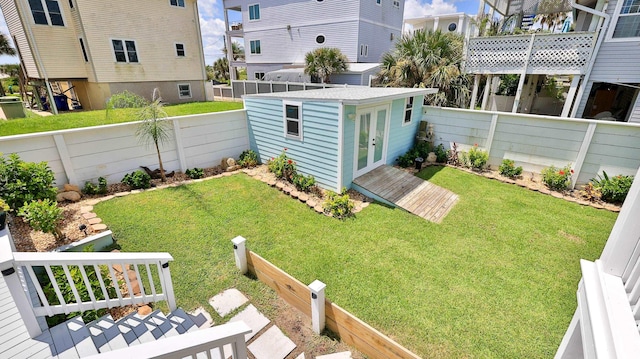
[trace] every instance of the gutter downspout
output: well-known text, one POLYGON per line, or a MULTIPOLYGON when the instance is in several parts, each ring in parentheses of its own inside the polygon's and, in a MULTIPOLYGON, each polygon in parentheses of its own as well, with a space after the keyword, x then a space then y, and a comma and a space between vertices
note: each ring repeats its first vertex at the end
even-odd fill
MULTIPOLYGON (((23 21, 23 27, 27 29, 28 36, 30 40, 30 44, 33 52, 35 56, 36 64, 43 76, 45 81, 45 85, 50 101, 50 107, 53 111, 54 115, 58 115, 58 112, 49 83, 48 76, 42 62, 32 31, 30 24, 29 23, 26 27, 23 21)), ((24 15, 31 12, 24 12, 24 4, 20 1, 15 1, 16 5, 18 5, 20 9, 19 13, 24 15)))
MULTIPOLYGON (((576 3, 576 0, 571 0, 569 5, 579 10, 584 11, 593 15, 598 16, 604 19, 604 22, 598 31, 598 38, 591 55, 585 76, 576 96, 576 100, 581 101, 584 94, 586 85, 587 85, 600 47, 603 41, 610 22, 611 16, 605 13, 607 5, 603 6, 603 11, 598 11, 576 3)), ((580 103, 574 103, 570 116, 570 117, 575 118, 580 103)))

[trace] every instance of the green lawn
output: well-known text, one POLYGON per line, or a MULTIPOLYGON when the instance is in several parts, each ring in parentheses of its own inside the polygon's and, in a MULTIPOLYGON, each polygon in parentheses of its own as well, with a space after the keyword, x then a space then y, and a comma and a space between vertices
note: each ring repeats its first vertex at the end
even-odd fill
MULTIPOLYGON (((27 111, 28 117, 22 119, 0 120, 0 136, 5 136, 29 133, 41 132, 102 125, 126 122, 135 121, 136 109, 118 109, 110 111, 108 119, 105 110, 69 112, 59 115, 42 117, 27 111)), ((170 105, 163 106, 169 116, 176 116, 241 109, 243 105, 237 102, 196 102, 184 104, 170 105)))
POLYGON ((552 358, 576 306, 575 292, 580 275, 579 258, 594 259, 599 257, 617 214, 579 205, 449 168, 429 167, 420 176, 459 194, 460 200, 440 225, 434 224, 400 210, 373 203, 353 219, 342 221, 319 215, 305 205, 243 174, 196 184, 113 199, 96 205, 96 212, 115 233, 124 251, 168 251, 176 258, 171 267, 178 304, 187 309, 200 305, 207 307, 207 299, 225 288, 236 286, 257 301, 259 309, 268 311, 273 293, 258 283, 236 273, 230 240, 239 234, 247 238, 249 248, 305 283, 318 279, 327 284, 327 297, 423 357, 552 358))

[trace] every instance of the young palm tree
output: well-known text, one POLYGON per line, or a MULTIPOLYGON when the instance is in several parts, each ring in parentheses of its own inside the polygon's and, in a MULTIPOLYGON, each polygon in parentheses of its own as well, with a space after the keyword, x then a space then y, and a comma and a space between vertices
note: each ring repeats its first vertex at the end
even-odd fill
POLYGON ((337 48, 319 48, 310 52, 305 55, 305 64, 304 73, 321 79, 323 83, 330 83, 330 75, 334 73, 339 73, 348 70, 348 58, 337 48))
POLYGON ((160 144, 165 142, 170 138, 171 123, 165 120, 169 117, 168 116, 164 109, 160 98, 155 96, 156 91, 154 89, 154 101, 142 108, 138 115, 138 119, 142 121, 137 129, 136 134, 140 142, 144 143, 146 146, 153 144, 156 150, 159 163, 159 167, 162 181, 166 181, 166 178, 161 157, 160 148, 160 144))
POLYGON ((228 82, 229 78, 229 65, 227 57, 223 57, 216 60, 213 65, 213 78, 220 82, 228 82))
POLYGON ((395 45, 394 49, 384 54, 382 58, 382 67, 378 77, 381 84, 394 87, 434 87, 439 89, 439 93, 427 96, 426 103, 437 106, 465 107, 468 101, 470 80, 461 70, 462 61, 463 39, 461 35, 430 30, 426 31, 421 29, 411 34, 405 34, 395 45))

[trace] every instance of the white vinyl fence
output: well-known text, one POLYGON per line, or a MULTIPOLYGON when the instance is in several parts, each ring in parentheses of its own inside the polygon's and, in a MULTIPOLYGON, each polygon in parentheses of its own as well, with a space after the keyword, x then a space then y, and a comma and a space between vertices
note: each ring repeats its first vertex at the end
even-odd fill
MULTIPOLYGON (((66 183, 76 184, 82 186, 87 181, 95 181, 99 177, 105 177, 109 183, 119 182, 125 174, 140 169, 140 165, 154 169, 158 167, 158 160, 155 148, 142 145, 135 135, 138 122, 12 136, 0 137, 0 152, 5 154, 16 153, 24 160, 37 162, 46 161, 55 174, 56 185, 61 186, 66 183)), ((224 157, 238 157, 240 153, 249 147, 247 122, 244 110, 231 111, 174 117, 170 118, 173 130, 169 140, 160 147, 164 168, 168 171, 179 170, 184 172, 187 168, 200 167, 211 167, 219 164, 224 157)))
POLYGON ((489 164, 496 169, 504 159, 512 159, 526 171, 535 172, 552 165, 563 167, 570 164, 574 170, 574 183, 585 184, 605 171, 610 175, 634 175, 640 166, 640 124, 509 113, 433 107, 424 107, 423 120, 433 124, 436 144, 443 143, 447 149, 454 142, 461 144, 463 148, 476 144, 490 153, 489 164))

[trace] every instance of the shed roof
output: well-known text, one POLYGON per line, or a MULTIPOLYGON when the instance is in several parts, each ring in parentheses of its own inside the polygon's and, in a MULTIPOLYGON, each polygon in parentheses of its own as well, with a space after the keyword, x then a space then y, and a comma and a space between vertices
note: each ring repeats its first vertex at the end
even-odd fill
POLYGON ((242 96, 245 98, 274 98, 292 100, 315 100, 322 101, 339 102, 350 105, 356 105, 381 102, 412 96, 434 94, 439 90, 435 88, 403 88, 354 86, 352 87, 341 87, 299 91, 283 92, 263 94, 252 94, 242 96))

